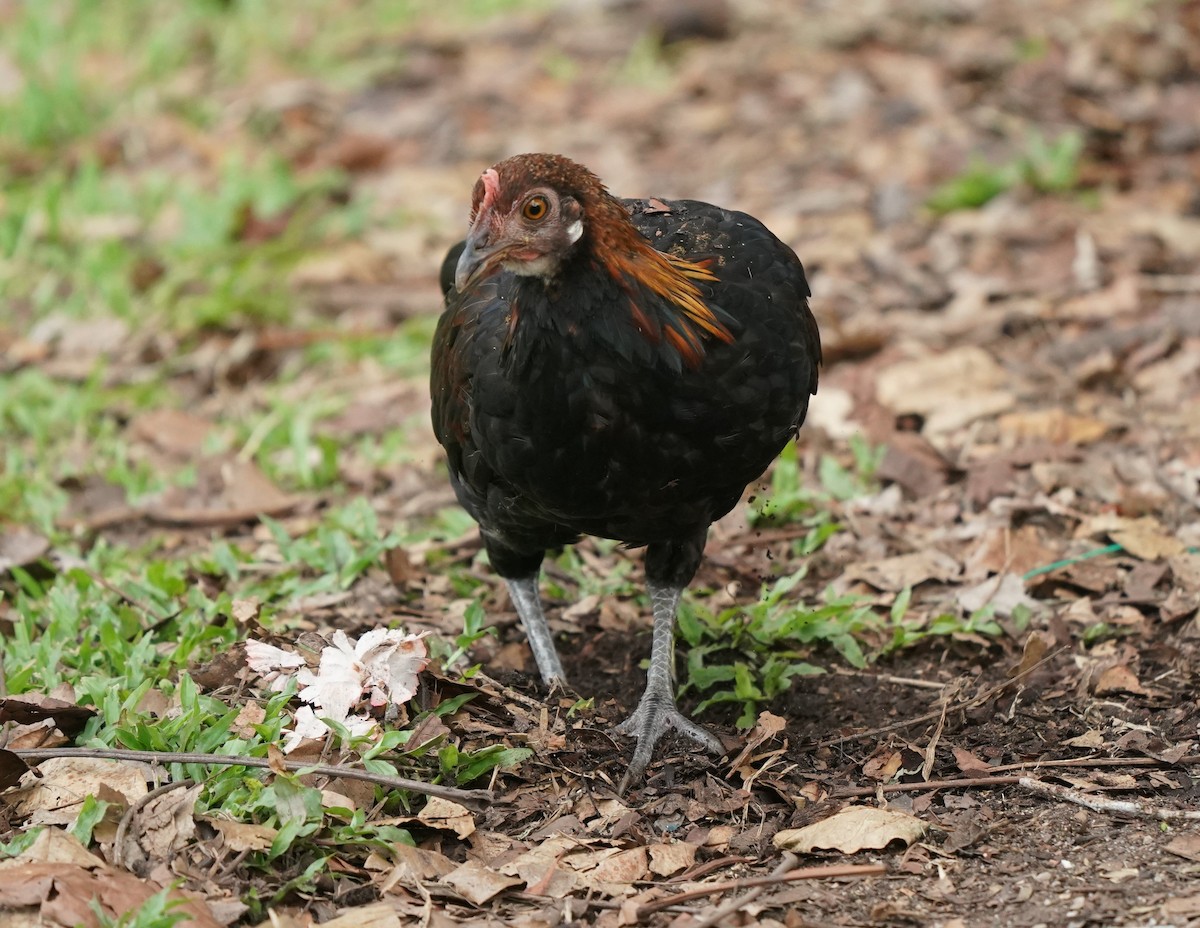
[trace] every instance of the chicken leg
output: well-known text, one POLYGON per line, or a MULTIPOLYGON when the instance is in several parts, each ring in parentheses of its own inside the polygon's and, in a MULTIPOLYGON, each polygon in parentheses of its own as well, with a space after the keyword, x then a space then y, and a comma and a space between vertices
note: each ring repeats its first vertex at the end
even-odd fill
POLYGON ((538 576, 535 572, 534 576, 506 580, 509 594, 524 628, 540 674, 547 687, 553 692, 566 688, 566 677, 545 616, 540 597, 538 576))
MULTIPOLYGON (((648 584, 653 614, 653 642, 646 686, 636 710, 615 730, 636 740, 633 759, 618 789, 623 794, 629 785, 641 778, 659 740, 672 729, 686 736, 712 753, 721 754, 725 748, 715 736, 683 715, 678 709, 675 696, 674 651, 674 635, 677 610, 684 587, 679 585, 669 585, 651 580, 648 584)), ((520 618, 543 681, 552 692, 566 687, 566 677, 545 616, 538 589, 538 574, 532 576, 506 580, 510 596, 520 618)))
POLYGON ((618 789, 623 794, 630 783, 640 779, 651 758, 655 745, 667 731, 673 729, 691 739, 714 754, 724 754, 724 747, 714 735, 687 718, 678 710, 675 696, 674 653, 674 633, 677 608, 684 588, 648 582, 654 618, 652 651, 646 686, 638 706, 632 715, 617 726, 617 731, 637 739, 632 761, 618 789))

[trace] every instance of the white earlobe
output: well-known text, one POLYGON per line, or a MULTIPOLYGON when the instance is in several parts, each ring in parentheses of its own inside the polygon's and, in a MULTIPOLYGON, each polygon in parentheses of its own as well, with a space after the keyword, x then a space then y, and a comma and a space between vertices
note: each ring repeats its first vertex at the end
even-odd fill
POLYGON ((566 232, 569 239, 572 244, 578 241, 583 233, 583 225, 582 220, 577 220, 567 227, 566 232))

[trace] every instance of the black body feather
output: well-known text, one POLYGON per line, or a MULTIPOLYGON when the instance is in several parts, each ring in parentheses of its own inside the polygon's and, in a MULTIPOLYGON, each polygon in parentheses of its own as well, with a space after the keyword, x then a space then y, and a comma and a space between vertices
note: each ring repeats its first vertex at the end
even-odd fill
POLYGON ((702 333, 703 356, 691 364, 662 329, 683 324, 679 308, 632 278, 614 278, 586 236, 550 281, 500 272, 460 294, 453 289, 453 264, 462 245, 451 251, 441 275, 447 303, 434 338, 431 379, 433 427, 447 454, 453 487, 464 508, 479 522, 493 566, 506 578, 534 574, 546 551, 590 534, 651 547, 647 568, 649 578, 686 585, 698 564, 708 526, 734 507, 748 483, 761 475, 800 426, 817 387, 820 345, 803 268, 794 252, 751 216, 695 201, 624 200, 636 228, 656 250, 704 265, 717 279, 694 281, 706 304, 732 337, 730 342, 702 333))

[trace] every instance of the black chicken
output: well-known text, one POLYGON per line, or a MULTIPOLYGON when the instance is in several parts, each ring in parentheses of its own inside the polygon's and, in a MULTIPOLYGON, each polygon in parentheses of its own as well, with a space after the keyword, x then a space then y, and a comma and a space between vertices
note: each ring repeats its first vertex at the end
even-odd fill
POLYGON ((450 476, 459 501, 477 521, 492 565, 506 581, 544 682, 553 689, 566 680, 539 598, 538 577, 545 552, 591 534, 646 548, 645 569, 654 618, 652 654, 645 691, 635 712, 618 729, 638 740, 625 782, 640 778, 660 737, 671 727, 720 754, 721 742, 678 712, 674 692, 674 625, 679 598, 699 566, 709 525, 736 506, 748 482, 758 478, 800 426, 817 386, 821 349, 803 268, 794 252, 751 216, 697 201, 625 200, 612 197, 592 172, 560 155, 525 153, 486 169, 474 187, 468 238, 449 252, 441 274, 447 304, 434 336, 431 381, 433 428, 448 457, 450 476))

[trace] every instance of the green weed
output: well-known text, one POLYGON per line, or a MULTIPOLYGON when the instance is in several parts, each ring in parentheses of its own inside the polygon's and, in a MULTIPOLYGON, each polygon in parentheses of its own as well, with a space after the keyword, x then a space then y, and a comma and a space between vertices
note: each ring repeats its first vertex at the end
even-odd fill
POLYGON ((182 908, 184 901, 180 897, 171 897, 171 891, 168 887, 155 894, 145 901, 138 909, 113 917, 107 915, 101 908, 99 902, 93 900, 90 904, 99 928, 170 928, 183 921, 191 920, 192 916, 182 908))
POLYGON ((937 188, 926 201, 927 207, 938 214, 980 207, 1000 195, 1022 184, 1040 194, 1062 194, 1075 191, 1079 186, 1080 164, 1084 146, 1083 136, 1076 130, 1066 131, 1051 141, 1034 129, 1027 137, 1024 150, 1011 161, 995 166, 974 157, 964 172, 937 188))
POLYGON ((939 214, 980 207, 1015 186, 1022 177, 1020 165, 1015 163, 994 166, 974 156, 965 171, 938 187, 926 201, 927 207, 939 214))

